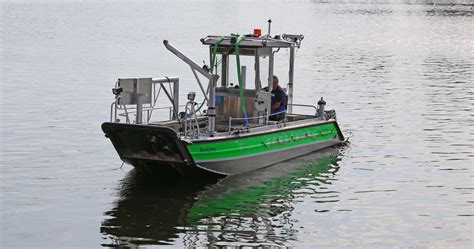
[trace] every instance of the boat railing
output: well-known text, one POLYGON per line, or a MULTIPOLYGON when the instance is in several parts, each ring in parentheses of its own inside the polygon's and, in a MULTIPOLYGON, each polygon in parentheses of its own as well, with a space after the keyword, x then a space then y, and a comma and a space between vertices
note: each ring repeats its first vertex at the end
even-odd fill
MULTIPOLYGON (((299 107, 303 107, 312 108, 315 110, 315 114, 311 114, 312 117, 313 115, 318 118, 324 120, 334 119, 335 120, 337 119, 335 109, 325 110, 324 105, 325 107, 326 102, 322 100, 322 97, 321 99, 318 103, 318 106, 303 104, 287 104, 290 105, 299 107)), ((294 113, 295 112, 291 113, 294 114, 294 113)))
MULTIPOLYGON (((125 122, 128 123, 132 123, 132 119, 128 116, 131 115, 136 115, 138 111, 134 108, 133 109, 129 109, 126 105, 119 106, 116 102, 111 103, 110 122, 120 122, 120 119, 116 119, 119 117, 125 117, 125 122), (123 111, 122 113, 118 112, 119 110, 123 111)), ((151 120, 153 112, 155 111, 164 110, 168 110, 168 116, 169 120, 173 120, 173 106, 164 106, 160 107, 143 107, 142 110, 142 115, 144 118, 144 124, 148 124, 151 120)), ((184 107, 186 106, 184 105, 180 105, 179 108, 184 107)))
POLYGON ((313 108, 315 111, 315 116, 318 112, 318 107, 314 106, 315 105, 301 104, 294 104, 288 103, 288 106, 296 107, 300 107, 313 108))
POLYGON ((256 124, 252 124, 251 121, 249 124, 245 125, 245 128, 249 128, 258 127, 263 125, 274 124, 279 124, 286 123, 287 121, 286 117, 279 121, 269 121, 269 118, 273 116, 279 115, 283 113, 286 113, 286 110, 283 111, 274 113, 273 114, 256 116, 252 117, 244 117, 240 118, 234 117, 229 116, 228 127, 228 131, 231 133, 235 132, 235 129, 237 126, 232 127, 232 121, 245 120, 264 120, 263 124, 257 122, 256 124))
MULTIPOLYGON (((288 122, 288 120, 286 116, 287 112, 286 110, 268 115, 264 115, 251 117, 244 118, 246 117, 239 118, 235 117, 229 117, 228 126, 228 131, 231 133, 236 132, 234 131, 236 127, 236 126, 232 127, 232 121, 243 120, 247 119, 250 120, 265 120, 264 124, 263 125, 276 124, 283 124, 288 122), (270 117, 282 114, 283 113, 285 113, 285 117, 281 120, 277 121, 269 121, 270 117)), ((318 114, 318 107, 314 106, 315 105, 301 104, 292 104, 288 103, 288 105, 299 107, 311 108, 314 109, 315 113, 311 115, 317 116, 318 114)), ((254 127, 261 126, 262 124, 248 124, 250 125, 245 125, 245 128, 250 128, 254 127)))
POLYGON ((155 110, 169 109, 169 119, 178 120, 179 107, 184 107, 184 105, 179 105, 179 78, 175 77, 164 77, 162 78, 125 78, 118 79, 114 89, 112 89, 115 96, 115 100, 111 105, 110 122, 120 122, 118 116, 125 117, 125 123, 134 123, 139 124, 143 123, 148 124, 150 121, 155 110), (165 98, 170 102, 171 106, 161 107, 155 107, 159 103, 160 95, 166 95, 165 98), (132 121, 132 114, 136 115, 135 116, 132 121))

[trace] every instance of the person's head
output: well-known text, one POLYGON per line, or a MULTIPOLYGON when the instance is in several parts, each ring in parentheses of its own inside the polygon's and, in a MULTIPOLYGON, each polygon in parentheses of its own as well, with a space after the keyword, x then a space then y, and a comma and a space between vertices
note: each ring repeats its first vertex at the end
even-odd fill
POLYGON ((279 80, 277 76, 275 75, 273 75, 273 86, 272 88, 273 90, 277 88, 279 83, 279 80))

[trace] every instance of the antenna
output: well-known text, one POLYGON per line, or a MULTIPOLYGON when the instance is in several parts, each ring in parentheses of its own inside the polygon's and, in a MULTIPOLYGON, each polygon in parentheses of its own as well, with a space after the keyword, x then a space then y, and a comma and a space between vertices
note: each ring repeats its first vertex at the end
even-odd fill
POLYGON ((270 19, 268 19, 268 37, 270 37, 271 33, 271 26, 272 20, 270 19))

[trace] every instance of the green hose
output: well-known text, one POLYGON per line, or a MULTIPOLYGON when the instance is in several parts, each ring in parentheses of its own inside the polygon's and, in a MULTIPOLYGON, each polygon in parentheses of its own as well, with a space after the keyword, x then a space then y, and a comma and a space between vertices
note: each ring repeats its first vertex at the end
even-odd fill
POLYGON ((240 35, 237 39, 235 46, 236 61, 237 67, 237 73, 239 85, 239 89, 241 105, 245 123, 247 125, 249 124, 245 101, 243 84, 241 75, 240 56, 240 43, 244 36, 240 35))
MULTIPOLYGON (((245 124, 248 125, 249 123, 248 118, 245 101, 243 84, 241 75, 240 56, 240 43, 243 38, 244 40, 244 36, 240 35, 237 39, 235 46, 236 61, 237 67, 237 73, 239 85, 239 92, 241 104, 241 106, 244 118, 245 124)), ((211 62, 210 67, 210 73, 212 74, 214 69, 217 51, 218 47, 220 44, 225 38, 225 36, 220 36, 217 40, 213 47, 211 62)), ((199 107, 195 112, 199 112, 206 102, 207 101, 203 101, 199 107)), ((207 91, 206 94, 208 94, 210 86, 208 85, 207 91)))

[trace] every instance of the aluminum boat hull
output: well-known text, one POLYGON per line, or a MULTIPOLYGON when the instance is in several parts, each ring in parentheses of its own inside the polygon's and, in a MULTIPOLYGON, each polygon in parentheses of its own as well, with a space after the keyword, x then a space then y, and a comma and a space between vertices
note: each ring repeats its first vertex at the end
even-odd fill
POLYGON ((220 136, 192 141, 184 140, 172 129, 167 127, 154 125, 143 125, 112 123, 103 123, 102 128, 107 137, 110 138, 121 159, 125 162, 132 165, 138 169, 151 170, 159 172, 165 176, 172 175, 194 177, 200 175, 210 175, 221 176, 239 174, 251 171, 326 148, 338 145, 343 143, 344 138, 335 120, 317 121, 296 125, 286 125, 282 127, 270 129, 262 131, 220 136))
POLYGON ((222 174, 229 175, 239 174, 263 168, 286 160, 304 155, 309 153, 340 144, 342 142, 335 140, 330 140, 328 141, 322 141, 278 150, 265 153, 220 160, 208 161, 197 161, 196 164, 202 168, 215 172, 218 172, 222 174))

